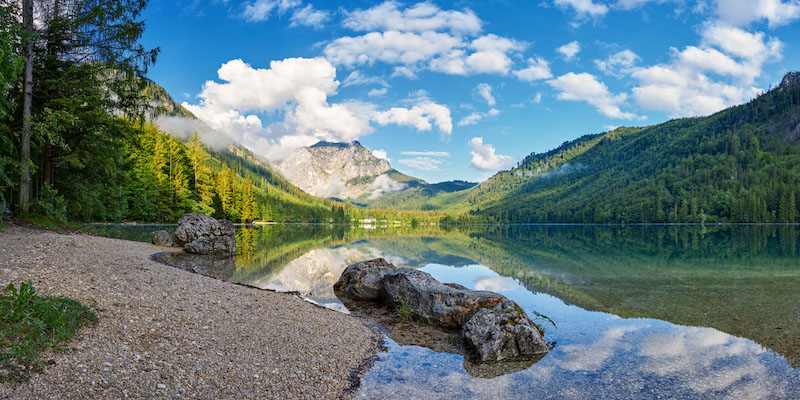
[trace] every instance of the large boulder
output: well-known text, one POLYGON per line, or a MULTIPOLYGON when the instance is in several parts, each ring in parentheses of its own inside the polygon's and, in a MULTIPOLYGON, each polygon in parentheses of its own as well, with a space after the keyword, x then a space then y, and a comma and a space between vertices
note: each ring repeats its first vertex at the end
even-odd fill
POLYGON ((152 243, 158 246, 167 247, 172 247, 174 244, 173 240, 170 234, 165 230, 158 230, 160 231, 155 231, 151 233, 151 239, 152 243))
POLYGON ((401 269, 384 275, 382 285, 389 303, 395 306, 403 305, 411 310, 413 314, 426 322, 446 328, 460 328, 476 313, 483 308, 491 308, 500 303, 508 301, 504 296, 493 292, 455 288, 441 283, 426 272, 412 269, 401 269))
POLYGON ((489 309, 482 309, 472 316, 463 327, 463 336, 466 342, 474 351, 479 361, 499 361, 509 359, 532 359, 540 356, 548 352, 549 348, 540 331, 517 305, 511 301, 505 301, 489 309))
POLYGON ((175 232, 175 243, 179 246, 183 246, 184 251, 197 254, 211 254, 223 256, 231 256, 235 254, 235 229, 231 221, 227 220, 219 220, 201 213, 191 213, 182 215, 178 221, 179 225, 175 232))
POLYGON ((396 270, 394 266, 383 258, 380 258, 371 260, 359 262, 351 265, 346 268, 339 279, 334 286, 334 290, 337 295, 345 297, 349 299, 361 301, 382 301, 385 297, 385 292, 382 285, 382 281, 385 275, 396 270))

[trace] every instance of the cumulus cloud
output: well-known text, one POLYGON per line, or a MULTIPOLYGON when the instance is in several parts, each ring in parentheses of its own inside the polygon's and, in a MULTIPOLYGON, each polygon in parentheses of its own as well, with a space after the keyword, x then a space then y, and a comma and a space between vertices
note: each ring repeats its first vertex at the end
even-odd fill
POLYGON ((342 87, 346 87, 350 86, 359 85, 380 84, 381 85, 388 86, 388 84, 383 78, 376 76, 371 76, 363 74, 360 70, 354 70, 346 77, 342 84, 342 87))
POLYGON ((336 94, 339 85, 334 67, 325 59, 288 58, 284 60, 272 61, 267 69, 255 68, 239 60, 232 60, 222 65, 218 71, 218 77, 223 82, 207 81, 199 95, 200 104, 182 104, 209 126, 224 133, 258 153, 271 159, 279 159, 295 148, 310 145, 320 140, 350 142, 374 131, 369 122, 376 122, 382 125, 392 123, 411 126, 421 130, 431 130, 431 121, 435 122, 442 133, 449 135, 452 129, 448 107, 427 100, 421 101, 410 109, 397 107, 386 111, 377 110, 375 105, 361 102, 328 103, 328 97, 336 94), (282 120, 265 127, 260 117, 249 112, 266 114, 277 117, 284 116, 282 120))
POLYGON ((440 171, 439 165, 440 165, 445 161, 443 160, 431 157, 414 157, 412 158, 401 159, 397 161, 401 164, 411 168, 423 171, 440 171))
POLYGON ((394 181, 389 176, 384 174, 385 175, 379 175, 371 185, 369 189, 371 193, 369 197, 372 199, 376 198, 385 193, 400 191, 405 189, 409 186, 407 184, 394 181))
POLYGON ((765 20, 771 28, 785 25, 795 20, 800 19, 800 1, 794 0, 785 1, 781 0, 715 0, 715 12, 721 20, 727 23, 738 26, 746 26, 754 22, 765 20))
POLYGON ((485 118, 491 116, 495 116, 499 114, 499 110, 495 109, 491 109, 485 113, 481 113, 475 112, 463 118, 458 122, 458 126, 466 126, 473 125, 485 118))
POLYGON ((599 18, 604 16, 608 13, 609 9, 606 5, 597 3, 592 0, 554 0, 555 5, 563 9, 571 9, 575 14, 575 21, 572 25, 578 25, 582 22, 594 18, 599 18))
POLYGON ((373 117, 374 121, 381 125, 386 125, 391 123, 401 125, 412 126, 421 131, 432 130, 432 124, 436 124, 437 127, 443 135, 450 135, 453 127, 449 109, 445 106, 425 100, 410 108, 393 107, 386 111, 378 112, 374 113, 373 117))
POLYGON ((616 53, 603 60, 596 59, 594 62, 598 69, 607 74, 616 77, 621 77, 630 73, 634 70, 636 63, 641 59, 638 55, 629 49, 627 49, 616 53))
POLYGON ((493 89, 491 85, 484 83, 479 83, 474 90, 474 94, 475 93, 486 101, 489 106, 492 107, 496 104, 496 100, 492 93, 493 89))
POLYGON ((273 11, 277 9, 280 14, 301 4, 301 0, 256 0, 255 2, 247 3, 241 16, 248 22, 258 22, 268 20, 273 11))
POLYGON ((418 70, 427 69, 452 75, 486 74, 505 74, 509 72, 512 64, 510 54, 521 51, 527 44, 492 34, 481 35, 481 22, 472 11, 442 10, 430 3, 420 3, 401 10, 401 3, 390 1, 366 10, 358 10, 348 13, 343 26, 354 30, 370 32, 359 36, 346 36, 335 39, 326 45, 323 51, 326 58, 336 64, 351 67, 362 65, 372 65, 377 62, 397 65, 392 76, 403 76, 414 78, 418 70))
POLYGON ((315 29, 319 29, 323 28, 325 23, 330 19, 330 14, 328 11, 320 10, 315 10, 311 4, 306 5, 308 6, 295 10, 290 19, 291 21, 290 26, 294 27, 299 26, 305 26, 312 27, 315 29))
POLYGON ((388 88, 384 87, 385 88, 378 88, 372 89, 366 94, 370 97, 377 97, 384 96, 388 92, 388 88))
POLYGON ((781 59, 782 44, 777 38, 767 38, 763 32, 751 33, 729 25, 717 22, 706 25, 701 33, 701 42, 699 46, 688 46, 680 51, 674 48, 671 62, 638 69, 631 75, 639 81, 639 86, 633 89, 633 97, 643 109, 665 111, 674 116, 698 116, 707 115, 732 105, 744 102, 758 94, 761 90, 753 86, 756 78, 761 75, 765 64, 781 59))
POLYGON ((391 161, 386 151, 382 149, 375 149, 377 150, 372 150, 372 154, 377 158, 382 159, 387 161, 391 161))
POLYGON ((559 53, 561 53, 563 57, 566 61, 570 61, 580 52, 581 48, 579 41, 574 41, 561 46, 556 49, 559 53))
POLYGON ((528 59, 528 66, 527 68, 515 71, 513 73, 518 79, 529 82, 531 81, 551 78, 552 74, 547 61, 539 57, 528 59))
POLYGON ((473 137, 469 142, 472 151, 471 152, 472 157, 471 164, 474 168, 484 171, 497 171, 503 169, 507 169, 513 166, 514 162, 512 158, 508 156, 497 154, 495 148, 490 144, 483 144, 483 137, 473 137))
POLYGON ((428 2, 422 2, 402 10, 400 8, 402 4, 395 1, 387 1, 379 5, 365 10, 361 9, 347 13, 344 22, 344 26, 357 31, 395 31, 414 32, 437 31, 448 31, 454 34, 478 34, 482 28, 482 21, 470 10, 459 11, 453 10, 442 10, 437 6, 428 2))
POLYGON ((597 80, 593 75, 586 73, 575 74, 571 72, 554 79, 547 81, 550 85, 559 91, 558 98, 560 100, 583 101, 595 106, 599 112, 611 118, 624 119, 632 119, 637 117, 635 114, 621 111, 619 106, 628 98, 624 93, 614 95, 610 92, 605 84, 597 80))

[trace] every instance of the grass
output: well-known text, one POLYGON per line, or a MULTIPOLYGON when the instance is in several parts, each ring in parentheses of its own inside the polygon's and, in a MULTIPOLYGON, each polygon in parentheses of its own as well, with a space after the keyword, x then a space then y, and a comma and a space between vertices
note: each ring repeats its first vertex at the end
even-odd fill
POLYGON ((395 311, 396 313, 403 321, 410 322, 413 320, 413 311, 404 300, 397 308, 395 311))
POLYGON ((0 381, 13 383, 28 380, 33 372, 42 371, 43 363, 39 358, 40 354, 47 349, 63 350, 63 346, 71 340, 82 326, 97 322, 97 316, 92 310, 76 301, 65 297, 43 296, 36 295, 36 290, 29 281, 18 288, 10 283, 0 297, 0 381))

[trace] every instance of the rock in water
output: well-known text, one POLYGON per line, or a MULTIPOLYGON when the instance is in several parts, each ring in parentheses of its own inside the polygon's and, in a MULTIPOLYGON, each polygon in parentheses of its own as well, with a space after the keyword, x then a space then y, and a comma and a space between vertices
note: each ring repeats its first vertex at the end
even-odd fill
POLYGON ((158 230, 160 231, 155 231, 151 233, 151 237, 152 243, 158 246, 167 247, 172 247, 174 244, 173 240, 169 233, 165 230, 158 230))
POLYGON ((396 271, 395 267, 383 258, 380 258, 371 260, 359 262, 351 265, 346 268, 339 279, 334 286, 334 290, 338 295, 346 297, 350 299, 362 301, 378 301, 383 300, 385 296, 385 292, 382 285, 382 281, 385 275, 391 272, 396 271))
POLYGON ((416 315, 428 323, 447 328, 460 328, 476 313, 483 308, 491 308, 500 303, 508 301, 504 296, 493 292, 464 289, 458 289, 441 283, 426 272, 412 269, 403 269, 386 274, 382 282, 387 298, 392 305, 397 306, 404 304, 416 315))
POLYGON ((463 327, 463 336, 468 345, 473 349, 480 361, 499 361, 509 359, 535 358, 549 351, 549 347, 542 337, 540 330, 532 322, 522 310, 511 301, 506 301, 495 306, 491 309, 480 309, 463 327))
POLYGON ((227 220, 219 220, 201 213, 191 213, 182 215, 178 222, 179 225, 175 233, 175 243, 183 247, 186 252, 198 254, 212 254, 224 256, 231 256, 235 254, 235 229, 231 221, 227 220))
POLYGON ((461 329, 464 337, 479 361, 531 360, 548 352, 549 348, 540 331, 519 306, 502 295, 492 292, 471 290, 457 284, 442 284, 426 272, 413 269, 398 269, 382 258, 357 263, 348 266, 334 286, 335 293, 343 300, 381 301, 395 307, 402 306, 408 308, 415 317, 435 326, 451 329, 461 329))

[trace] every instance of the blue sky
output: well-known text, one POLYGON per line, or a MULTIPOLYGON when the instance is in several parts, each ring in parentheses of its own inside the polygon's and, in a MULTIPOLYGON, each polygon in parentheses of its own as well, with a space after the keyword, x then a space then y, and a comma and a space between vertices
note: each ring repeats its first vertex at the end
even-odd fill
POLYGON ((393 2, 273 0, 188 0, 174 1, 152 0, 144 15, 148 25, 143 44, 161 48, 159 59, 148 74, 207 124, 270 159, 278 159, 297 148, 320 140, 359 141, 400 171, 433 182, 455 179, 479 181, 513 165, 531 152, 545 152, 568 140, 620 126, 652 125, 676 117, 706 115, 733 104, 744 102, 773 85, 788 71, 800 70, 800 0, 590 0, 393 2))

